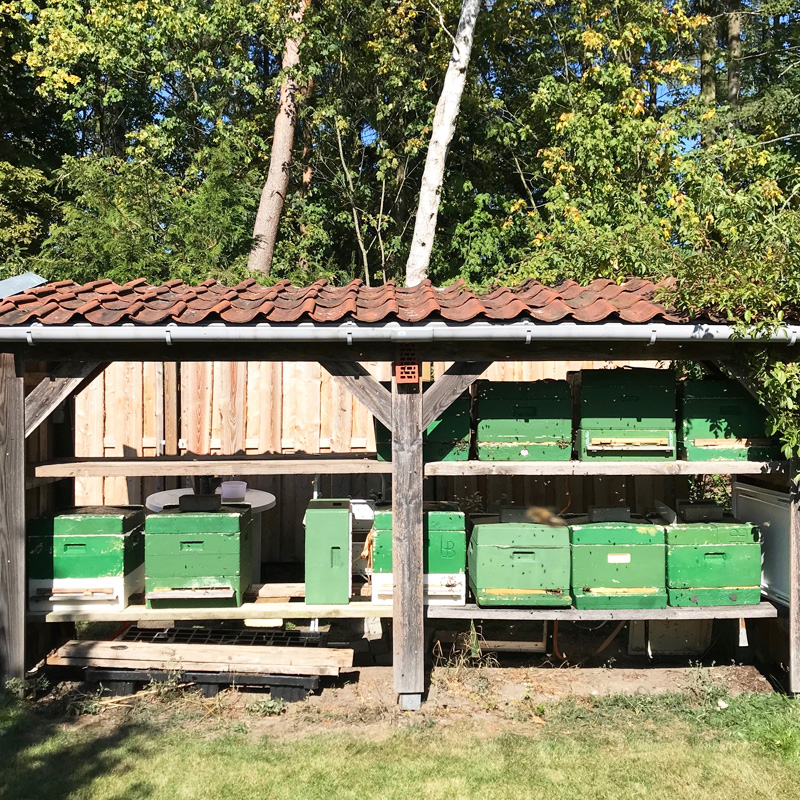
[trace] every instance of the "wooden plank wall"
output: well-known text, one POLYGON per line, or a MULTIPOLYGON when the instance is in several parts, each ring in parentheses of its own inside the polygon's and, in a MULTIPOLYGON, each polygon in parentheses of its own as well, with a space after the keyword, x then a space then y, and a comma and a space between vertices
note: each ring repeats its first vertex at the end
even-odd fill
MULTIPOLYGON (((144 364, 120 362, 113 364, 75 399, 75 456, 184 454, 335 453, 370 453, 376 448, 371 414, 316 363, 275 362, 225 363, 197 362, 144 364)), ((655 499, 674 500, 676 481, 663 478, 538 478, 481 476, 466 478, 443 477, 425 482, 428 499, 458 499, 476 510, 504 502, 546 505, 559 510, 583 510, 588 505, 626 503, 642 511, 651 509, 655 499)), ((303 559, 302 515, 314 489, 311 476, 240 476, 252 486, 276 494, 278 506, 265 514, 264 527, 277 535, 270 536, 265 558, 272 561, 298 561, 303 559)), ((87 478, 75 480, 75 499, 78 504, 142 503, 149 493, 178 485, 180 479, 144 478, 87 478)), ((613 366, 607 362, 497 362, 482 376, 494 380, 532 380, 564 377, 572 370, 613 366)), ((323 496, 367 497, 381 490, 380 476, 322 476, 320 489, 323 496)), ((366 363, 366 367, 379 380, 390 380, 389 363, 366 363)), ((439 362, 424 365, 423 376, 433 380, 450 365, 439 362)), ((683 492, 684 481, 678 483, 678 492, 683 492)))

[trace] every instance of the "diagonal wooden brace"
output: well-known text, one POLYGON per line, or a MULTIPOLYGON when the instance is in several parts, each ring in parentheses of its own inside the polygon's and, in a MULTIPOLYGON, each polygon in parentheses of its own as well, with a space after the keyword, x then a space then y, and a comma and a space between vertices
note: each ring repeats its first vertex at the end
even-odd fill
POLYGON ((368 409, 372 415, 382 423, 387 429, 392 430, 392 393, 382 385, 358 362, 344 362, 322 361, 319 363, 342 385, 368 409))
POLYGON ((424 430, 446 410, 465 390, 471 386, 486 369, 491 365, 492 361, 478 361, 474 362, 456 362, 426 390, 423 396, 422 429, 424 430))
POLYGON ((41 381, 25 398, 25 438, 29 437, 53 412, 58 406, 73 394, 96 377, 107 365, 106 363, 92 362, 70 362, 58 366, 51 375, 41 381))

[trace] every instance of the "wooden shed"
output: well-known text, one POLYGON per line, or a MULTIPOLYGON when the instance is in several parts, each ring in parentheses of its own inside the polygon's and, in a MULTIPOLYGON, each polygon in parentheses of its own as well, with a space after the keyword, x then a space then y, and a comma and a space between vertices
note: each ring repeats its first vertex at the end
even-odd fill
MULTIPOLYGON (((638 278, 619 285, 600 279, 585 287, 569 281, 551 289, 535 281, 476 295, 461 283, 438 289, 425 282, 411 289, 388 284, 370 288, 357 281, 339 288, 322 281, 301 289, 284 282, 265 288, 249 280, 229 289, 211 281, 194 288, 177 281, 151 287, 142 279, 120 286, 106 279, 81 286, 64 280, 0 299, 0 675, 21 676, 38 651, 32 634, 56 623, 83 619, 160 620, 165 612, 132 605, 121 611, 37 613, 26 610, 25 575, 26 496, 78 478, 97 476, 253 475, 370 473, 391 475, 394 519, 395 604, 378 609, 366 601, 341 606, 253 605, 214 611, 231 619, 392 616, 394 687, 402 708, 417 708, 424 693, 424 625, 426 618, 537 619, 705 619, 719 617, 777 617, 778 609, 766 600, 751 606, 653 610, 493 609, 423 606, 423 485, 426 478, 451 475, 632 475, 747 474, 786 484, 795 472, 787 462, 444 461, 423 463, 422 432, 494 361, 624 360, 633 362, 680 359, 721 366, 747 383, 740 363, 750 348, 769 348, 786 361, 796 357, 799 326, 789 325, 754 338, 710 319, 687 319, 658 303, 658 286, 638 278), (174 456, 51 459, 44 443, 34 446, 36 431, 57 408, 101 369, 113 361, 175 362, 316 361, 359 399, 392 434, 392 461, 328 455, 174 456), (447 371, 423 392, 419 368, 422 361, 452 361, 447 371), (391 390, 377 382, 362 365, 366 360, 392 363, 391 390), (26 393, 26 370, 45 374, 26 393)), ((790 691, 800 692, 800 521, 796 487, 791 484, 791 594, 789 610, 790 691)), ((209 619, 208 609, 183 610, 186 619, 209 619)))

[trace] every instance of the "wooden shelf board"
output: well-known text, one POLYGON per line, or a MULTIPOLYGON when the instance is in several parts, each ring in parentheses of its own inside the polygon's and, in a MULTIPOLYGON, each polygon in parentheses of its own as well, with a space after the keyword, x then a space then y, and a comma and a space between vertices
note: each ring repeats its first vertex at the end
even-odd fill
POLYGON ((367 457, 361 458, 348 454, 348 457, 322 456, 265 456, 145 457, 73 458, 44 462, 34 466, 34 478, 93 477, 183 476, 202 475, 341 474, 372 473, 391 473, 391 464, 367 457))
MULTIPOLYGON (((323 456, 252 456, 73 458, 44 462, 33 466, 34 479, 48 479, 96 477, 181 476, 203 475, 344 474, 391 474, 393 464, 367 457, 353 457, 349 453, 347 457, 323 456)), ((592 461, 519 461, 449 461, 426 463, 425 470, 426 477, 491 475, 552 476, 569 475, 580 476, 689 475, 712 474, 743 475, 780 474, 788 472, 787 462, 708 461, 636 462, 592 461)))
POLYGON ((514 607, 494 608, 481 608, 474 604, 458 607, 452 606, 435 606, 427 607, 427 615, 430 619, 530 620, 591 621, 652 620, 690 620, 754 618, 774 618, 778 616, 777 608, 771 602, 765 601, 756 605, 674 608, 659 609, 579 610, 572 608, 518 608, 514 607))
POLYGON ((460 461, 430 462, 425 465, 425 476, 525 475, 532 476, 540 475, 553 476, 567 475, 582 476, 620 476, 649 475, 668 476, 672 475, 731 474, 756 475, 761 474, 784 473, 788 468, 787 462, 709 461, 619 462, 620 461, 460 461))
POLYGON ((349 604, 335 605, 307 605, 303 602, 246 603, 239 607, 219 608, 148 609, 143 605, 130 605, 123 610, 105 609, 87 609, 76 611, 42 612, 29 612, 28 618, 35 621, 62 622, 94 621, 98 622, 155 621, 197 620, 276 619, 311 619, 315 618, 340 619, 392 616, 392 605, 374 605, 368 600, 355 598, 349 604))
MULTIPOLYGON (((98 609, 58 612, 29 612, 28 618, 35 621, 54 622, 93 621, 97 622, 154 621, 172 622, 178 620, 292 619, 338 619, 374 617, 391 618, 393 611, 392 605, 373 605, 369 600, 356 598, 346 605, 307 605, 303 602, 247 603, 235 608, 148 609, 143 605, 130 605, 124 610, 98 609)), ((771 602, 765 601, 757 605, 651 609, 579 610, 571 608, 481 608, 473 604, 462 606, 424 606, 427 619, 561 620, 568 621, 676 620, 759 618, 774 618, 778 616, 777 608, 771 602)))

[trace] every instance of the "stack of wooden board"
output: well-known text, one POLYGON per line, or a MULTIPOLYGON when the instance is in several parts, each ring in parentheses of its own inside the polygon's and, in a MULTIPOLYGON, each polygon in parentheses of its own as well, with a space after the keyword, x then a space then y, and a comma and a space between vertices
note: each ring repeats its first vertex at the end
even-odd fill
POLYGON ((259 646, 169 643, 165 644, 91 640, 83 641, 74 640, 68 642, 47 658, 47 665, 54 666, 121 668, 129 669, 208 672, 238 674, 272 674, 336 676, 353 665, 353 650, 344 648, 259 646))

